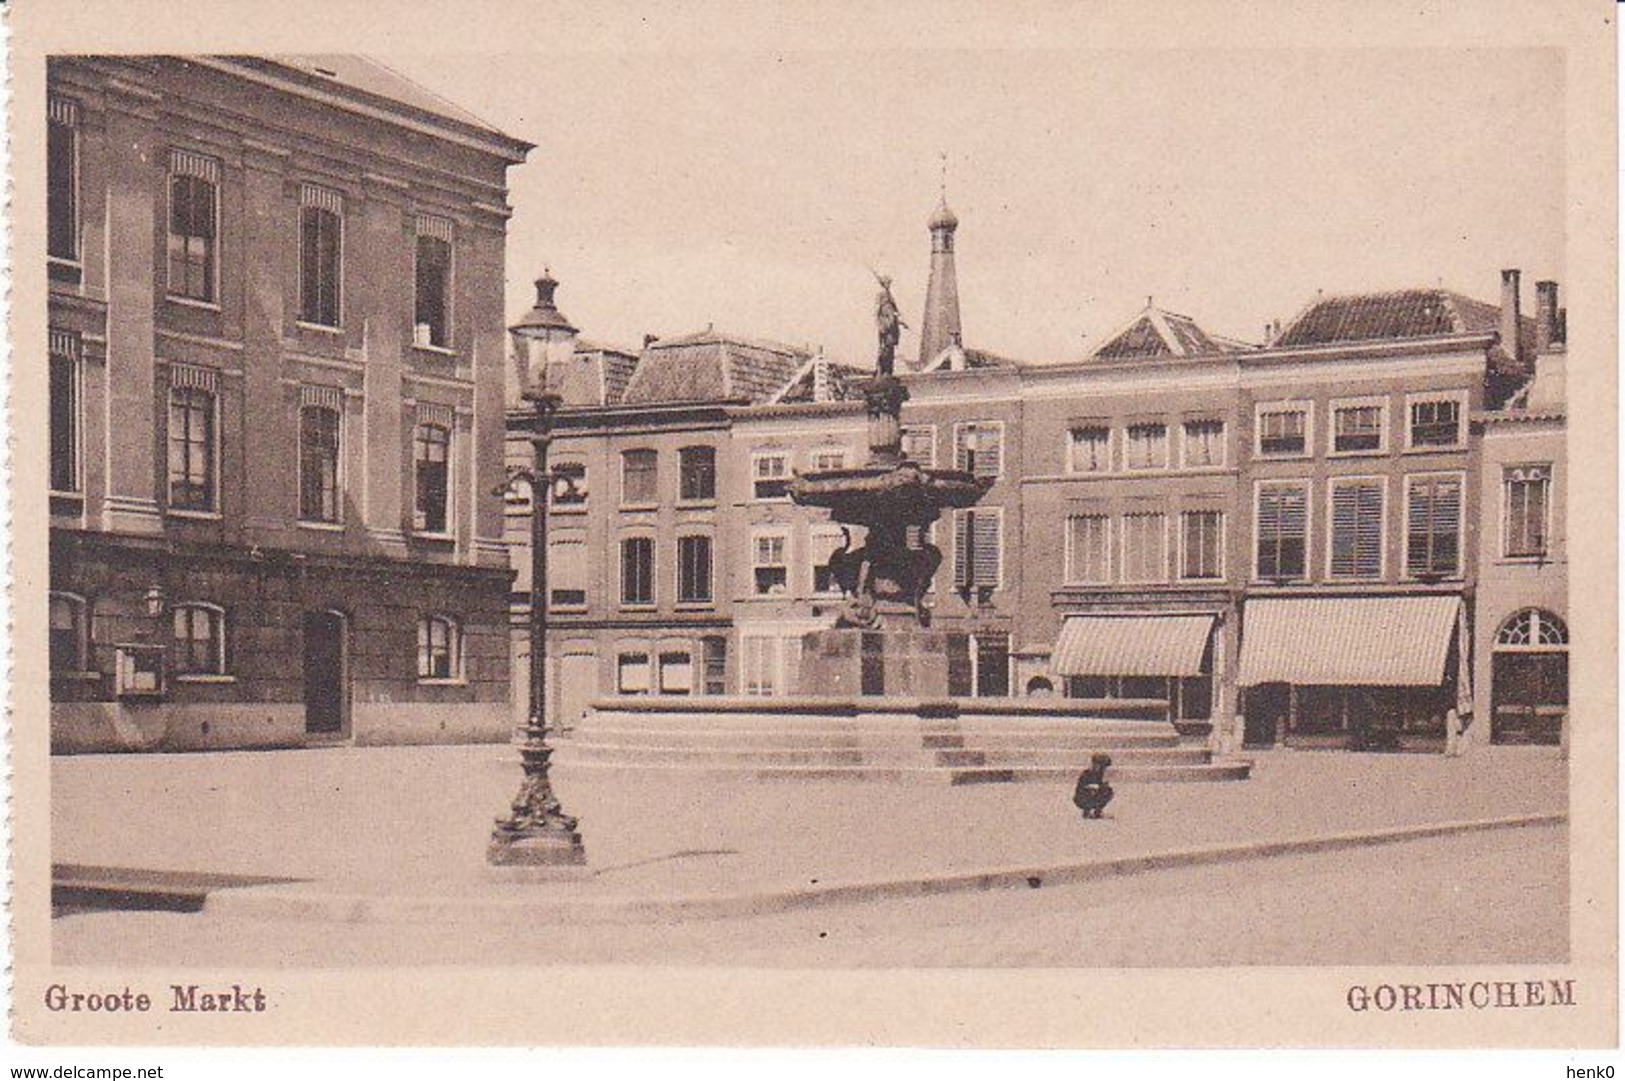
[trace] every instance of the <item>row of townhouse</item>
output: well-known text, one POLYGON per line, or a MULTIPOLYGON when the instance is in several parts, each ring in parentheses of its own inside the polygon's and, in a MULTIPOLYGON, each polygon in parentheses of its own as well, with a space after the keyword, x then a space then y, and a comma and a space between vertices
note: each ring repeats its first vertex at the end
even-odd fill
POLYGON ((362 57, 54 57, 49 64, 45 249, 49 269, 50 653, 53 746, 62 751, 295 745, 343 738, 364 742, 505 738, 509 731, 508 566, 502 539, 504 372, 507 344, 502 307, 508 170, 531 148, 362 57))
MULTIPOLYGON (((933 589, 933 625, 948 636, 950 695, 1160 698, 1179 722, 1224 741, 1444 746, 1448 726, 1483 733, 1494 713, 1498 738, 1556 738, 1567 705, 1561 376, 1547 393, 1565 350, 1555 284, 1541 282, 1536 318, 1519 315, 1518 273, 1507 271, 1500 306, 1434 288, 1316 300, 1262 347, 1226 341, 1151 305, 1083 363, 1026 365, 963 347, 957 335, 905 379, 904 453, 919 464, 968 469, 992 482, 981 503, 937 522, 933 538, 946 556, 933 589)), ((858 463, 866 453, 864 411, 847 386, 861 372, 794 348, 708 332, 621 352, 586 346, 548 375, 597 373, 570 381, 553 451, 561 467, 589 481, 560 506, 551 543, 555 709, 572 719, 598 694, 795 694, 802 634, 831 624, 839 606, 827 562, 845 540, 824 512, 790 504, 784 487, 791 474, 858 463)), ((514 506, 509 537, 524 567, 523 506, 514 506)), ((516 618, 529 598, 519 581, 516 618)))

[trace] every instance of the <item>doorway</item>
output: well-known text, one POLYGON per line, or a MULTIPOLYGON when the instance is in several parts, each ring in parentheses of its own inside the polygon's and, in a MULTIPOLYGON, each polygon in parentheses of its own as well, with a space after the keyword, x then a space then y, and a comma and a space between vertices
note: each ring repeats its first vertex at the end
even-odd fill
POLYGON ((305 612, 303 623, 305 727, 308 735, 340 738, 347 734, 349 694, 346 617, 334 611, 305 612))

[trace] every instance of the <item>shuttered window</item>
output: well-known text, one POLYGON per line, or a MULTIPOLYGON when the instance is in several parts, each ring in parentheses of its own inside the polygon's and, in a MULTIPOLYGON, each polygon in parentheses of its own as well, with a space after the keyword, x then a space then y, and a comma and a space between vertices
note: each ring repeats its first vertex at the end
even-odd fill
POLYGON ((583 535, 554 539, 549 542, 548 579, 550 605, 557 607, 581 607, 587 604, 588 564, 586 542, 583 535))
POLYGON ((1182 463, 1186 468, 1197 468, 1221 466, 1225 464, 1224 422, 1216 419, 1187 420, 1183 426, 1182 463))
POLYGON ((1097 584, 1110 582, 1110 519, 1105 515, 1079 515, 1068 518, 1068 555, 1067 582, 1078 584, 1097 584))
POLYGON ((960 588, 999 588, 1002 578, 1002 510, 997 507, 955 511, 955 583, 960 588))
POLYGON ((997 422, 972 422, 955 426, 956 468, 972 473, 979 477, 996 478, 1002 474, 1003 425, 997 422))
POLYGON ((1256 575, 1259 579, 1292 580, 1305 578, 1308 498, 1307 484, 1295 483, 1260 485, 1257 495, 1256 575))
POLYGON ((1409 478, 1407 488, 1408 520, 1406 570, 1412 576, 1454 575, 1459 572, 1461 543, 1462 482, 1458 475, 1409 478))
POLYGON ((926 468, 934 468, 936 464, 935 440, 936 434, 936 426, 927 425, 923 426, 906 426, 901 429, 901 450, 905 459, 926 468))
POLYGON ((1123 519, 1122 581, 1147 583, 1167 581, 1168 574, 1166 515, 1159 513, 1126 514, 1123 519))
POLYGON ((1380 479, 1333 481, 1331 491, 1331 534, 1330 577, 1335 578, 1376 578, 1382 573, 1382 544, 1384 509, 1384 485, 1380 479))
POLYGON ((1103 425, 1086 425, 1072 428, 1069 433, 1068 470, 1073 473, 1090 473, 1107 472, 1111 469, 1110 454, 1110 429, 1103 425))

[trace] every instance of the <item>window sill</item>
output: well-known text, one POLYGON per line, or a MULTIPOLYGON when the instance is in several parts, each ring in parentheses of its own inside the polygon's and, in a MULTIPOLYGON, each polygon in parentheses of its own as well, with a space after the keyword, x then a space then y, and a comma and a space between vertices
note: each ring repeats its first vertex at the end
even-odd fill
POLYGON ((296 320, 295 325, 298 329, 337 336, 342 335, 344 331, 342 326, 308 322, 303 320, 296 320))
POLYGON ((676 505, 678 510, 700 510, 717 509, 718 501, 714 498, 706 499, 679 500, 676 505))
POLYGON ((219 510, 196 510, 174 507, 166 509, 166 516, 179 519, 201 521, 220 521, 224 517, 219 510))
POLYGON ((445 358, 456 358, 460 355, 457 350, 447 347, 424 343, 413 342, 411 347, 414 351, 445 358))
POLYGON ((221 305, 216 302, 206 301, 180 295, 166 294, 166 303, 173 304, 177 306, 218 313, 222 311, 221 305))
MULTIPOLYGON (((557 514, 586 514, 588 510, 586 503, 571 503, 561 504, 554 502, 549 502, 549 512, 557 514)), ((530 516, 530 511, 521 511, 515 516, 525 518, 530 516)))
POLYGON ((456 535, 448 532, 436 532, 414 531, 409 535, 415 540, 441 545, 454 544, 456 540, 456 535))
POLYGON ((1454 442, 1434 444, 1428 443, 1405 446, 1403 454, 1416 454, 1462 452, 1467 449, 1466 444, 1458 440, 1454 442))
POLYGON ((770 504, 789 504, 791 501, 788 495, 780 496, 759 496, 753 496, 752 502, 770 504))
POLYGON ((659 510, 659 502, 651 503, 623 503, 619 505, 619 510, 623 512, 645 513, 650 512, 654 512, 659 510))
POLYGON ((422 686, 462 687, 467 685, 466 679, 459 677, 421 677, 417 678, 417 685, 422 686))
POLYGON ((1175 584, 1182 585, 1193 585, 1197 586, 1208 585, 1223 585, 1226 581, 1225 576, 1221 575, 1194 577, 1180 576, 1175 584))
POLYGON ((648 613, 654 612, 658 610, 658 606, 653 603, 631 603, 623 602, 620 606, 621 610, 629 612, 648 613))
POLYGON ((102 677, 102 673, 97 671, 83 670, 55 670, 50 673, 50 677, 53 681, 86 683, 99 681, 102 677))
POLYGON ((81 491, 75 491, 51 489, 48 494, 50 499, 54 501, 59 500, 70 501, 82 503, 84 499, 84 493, 81 491))
POLYGON ((585 615, 589 609, 587 604, 566 604, 549 603, 547 609, 548 615, 585 615))
POLYGON ((1538 566, 1554 563, 1556 558, 1549 552, 1542 553, 1516 554, 1504 554, 1497 561, 1502 564, 1513 565, 1538 566))
POLYGON ((675 609, 681 612, 688 611, 711 610, 715 608, 715 600, 692 600, 690 601, 680 601, 675 605, 675 609))
POLYGON ((1380 448, 1345 450, 1328 450, 1325 456, 1329 459, 1363 458, 1384 457, 1389 453, 1386 448, 1380 448))
POLYGON ((334 522, 316 521, 300 519, 297 523, 298 528, 321 532, 341 533, 346 529, 342 522, 334 522))
POLYGON ((1208 463, 1182 463, 1179 468, 1184 472, 1193 473, 1209 473, 1222 472, 1228 469, 1227 463, 1220 462, 1216 463, 1210 462, 1208 463))
POLYGON ((227 685, 236 683, 238 678, 233 675, 220 673, 178 673, 173 676, 174 683, 189 684, 210 684, 227 685))
POLYGON ((1256 460, 1265 461, 1299 461, 1312 459, 1313 455, 1307 451, 1289 452, 1274 452, 1256 451, 1254 456, 1256 460))

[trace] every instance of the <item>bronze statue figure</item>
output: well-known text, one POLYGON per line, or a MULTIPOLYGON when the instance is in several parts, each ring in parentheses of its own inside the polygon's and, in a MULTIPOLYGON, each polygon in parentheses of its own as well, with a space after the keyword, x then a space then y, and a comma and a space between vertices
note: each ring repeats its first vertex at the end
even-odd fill
POLYGON ((882 375, 890 375, 894 373, 895 355, 900 339, 900 330, 906 326, 900 316, 900 311, 891 290, 891 277, 873 272, 881 288, 876 301, 876 320, 878 339, 877 368, 882 375))

